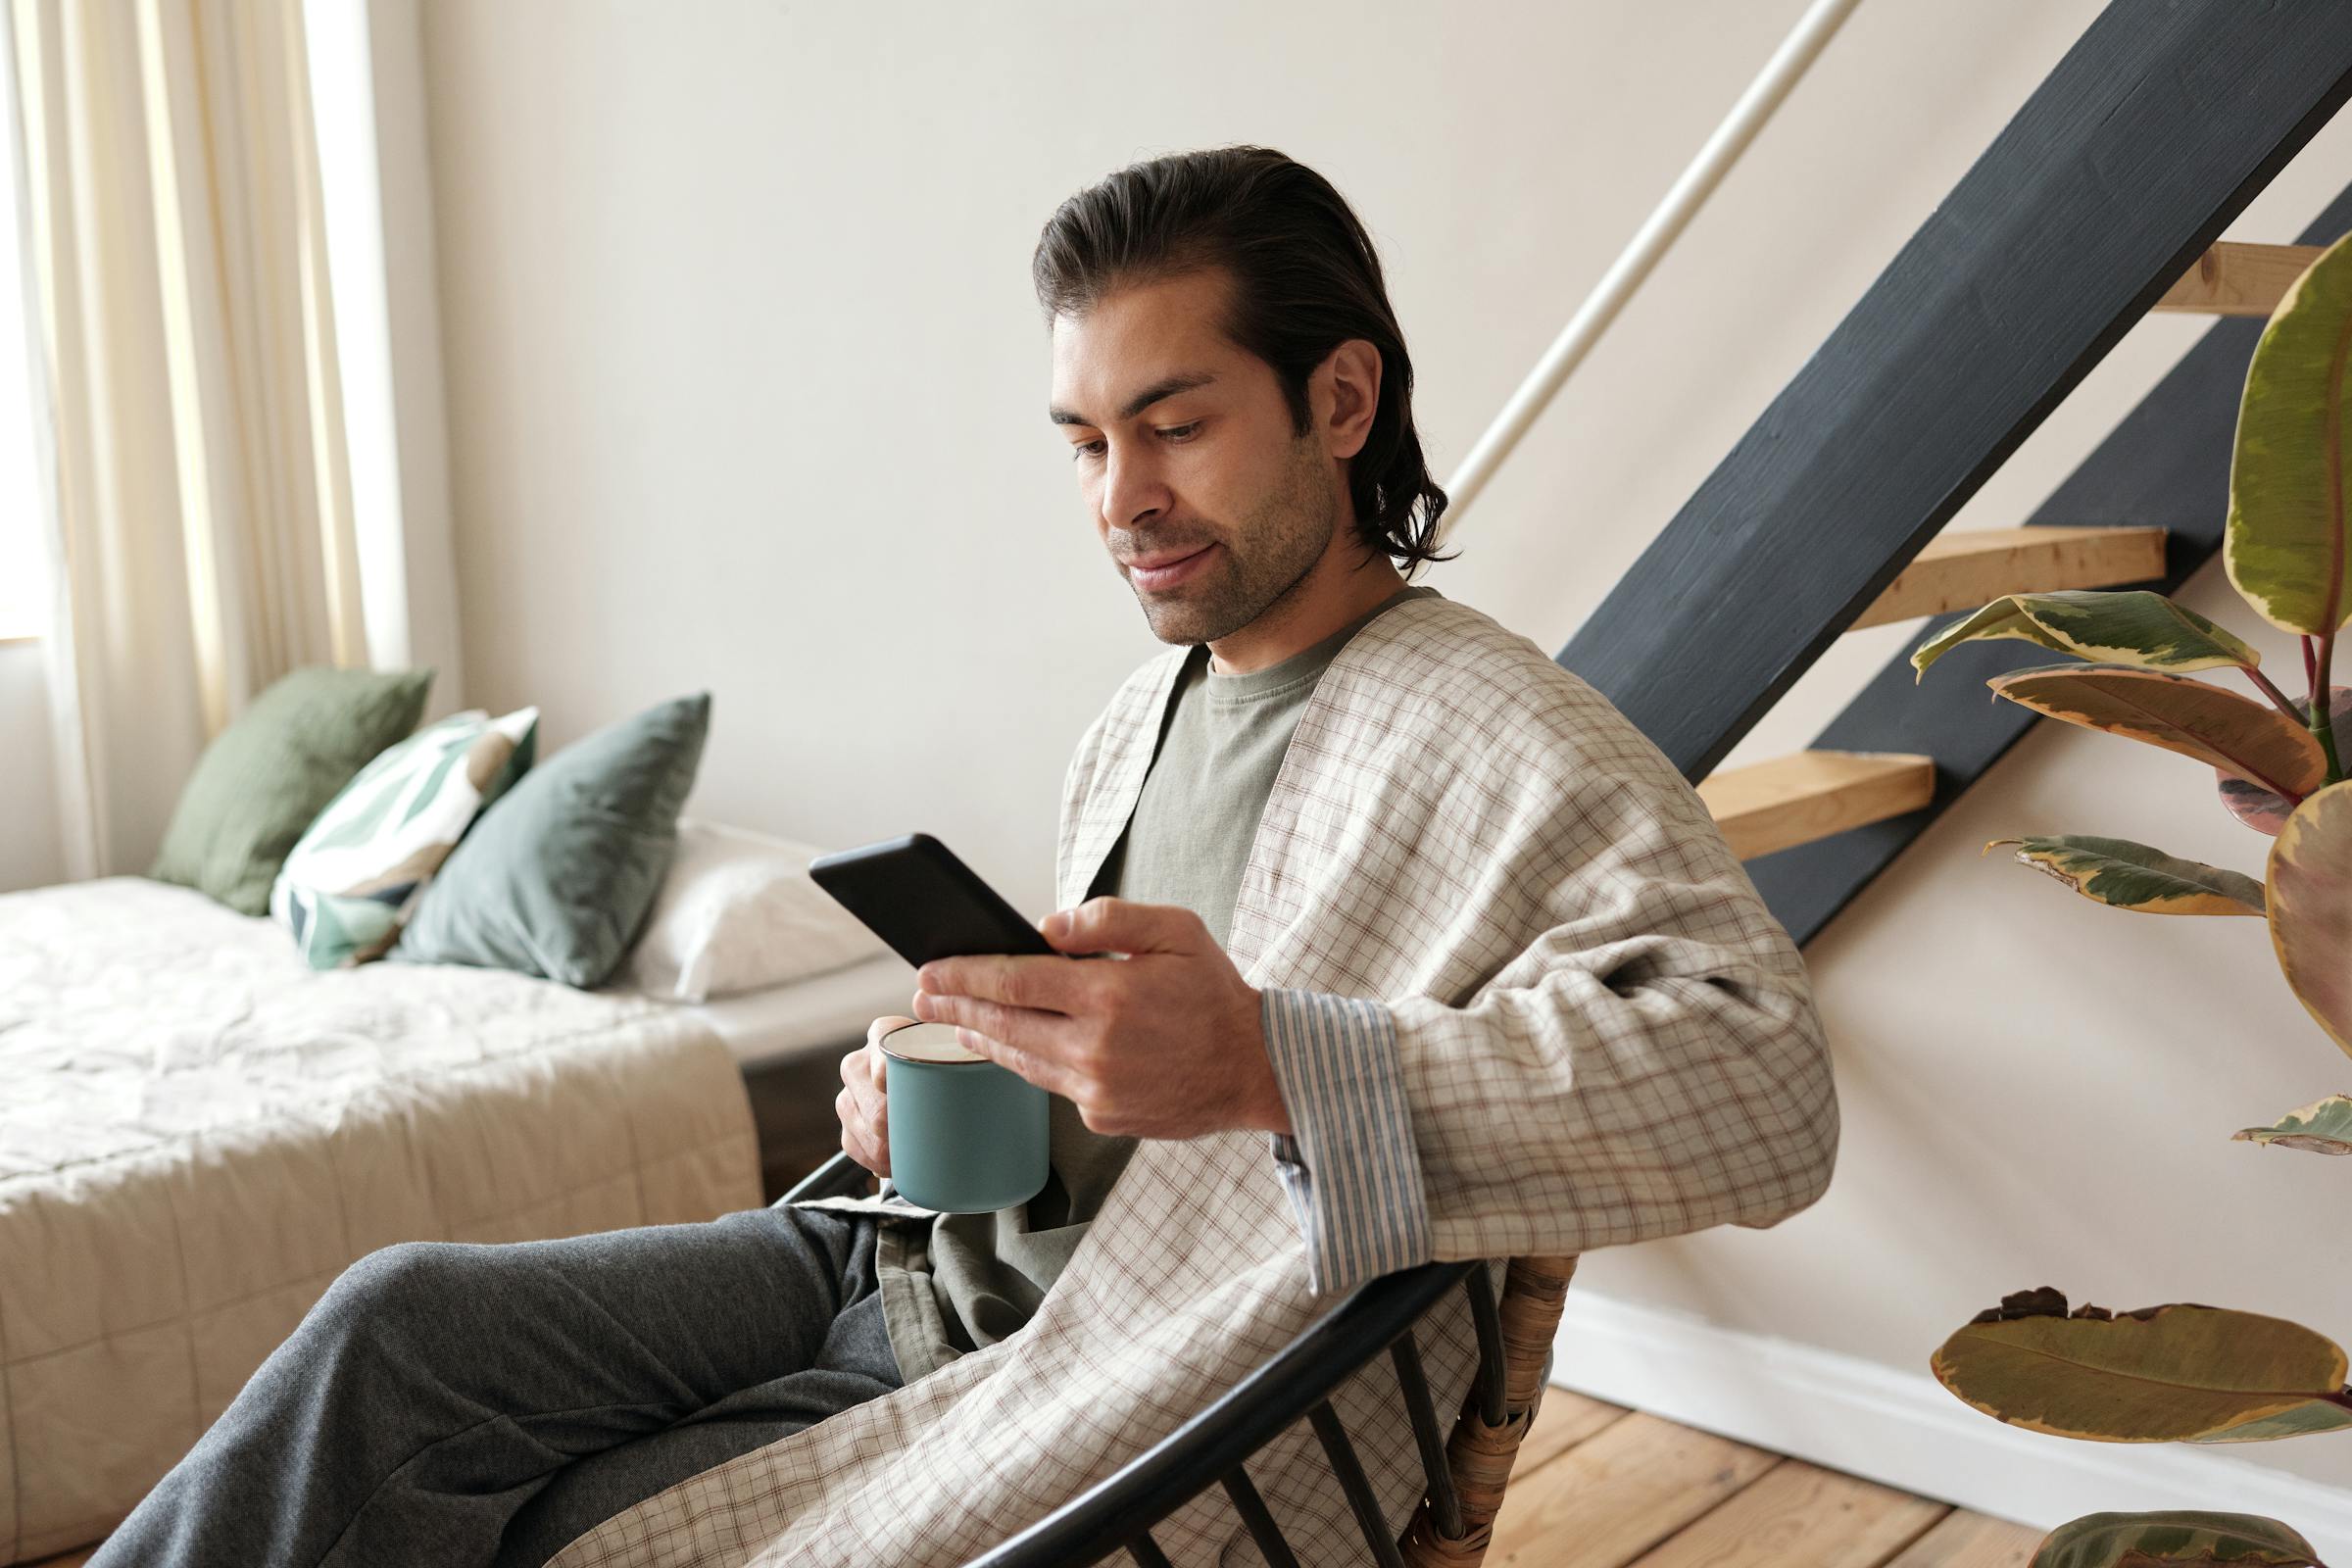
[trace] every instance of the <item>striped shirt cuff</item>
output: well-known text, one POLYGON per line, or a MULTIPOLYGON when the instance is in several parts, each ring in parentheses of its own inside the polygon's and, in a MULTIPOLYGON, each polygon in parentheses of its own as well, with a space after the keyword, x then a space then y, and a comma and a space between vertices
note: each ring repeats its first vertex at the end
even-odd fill
POLYGON ((1304 1236, 1309 1291, 1318 1296, 1346 1290, 1372 1277, 1428 1260, 1432 1251, 1430 1220, 1403 1088, 1393 1014, 1379 1002, 1309 991, 1261 987, 1261 1022, 1277 1086, 1295 1131, 1292 1135, 1269 1134, 1278 1170, 1304 1236))

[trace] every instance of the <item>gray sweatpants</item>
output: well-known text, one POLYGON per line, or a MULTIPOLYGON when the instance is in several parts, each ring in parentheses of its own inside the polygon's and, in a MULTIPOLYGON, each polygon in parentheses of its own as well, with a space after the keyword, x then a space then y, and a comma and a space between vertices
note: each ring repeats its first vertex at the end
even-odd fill
POLYGON ((770 1207, 728 1214, 709 1223, 647 1227, 561 1240, 498 1245, 408 1243, 373 1251, 345 1270, 206 1433, 91 1558, 89 1568, 435 1564, 538 1565, 599 1522, 678 1482, 901 1385, 875 1292, 871 1218, 770 1207))

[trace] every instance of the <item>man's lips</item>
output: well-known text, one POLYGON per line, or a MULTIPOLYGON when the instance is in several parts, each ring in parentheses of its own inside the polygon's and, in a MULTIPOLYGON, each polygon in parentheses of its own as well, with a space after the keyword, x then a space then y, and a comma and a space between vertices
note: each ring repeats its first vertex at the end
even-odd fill
POLYGON ((1152 592, 1171 588, 1197 574, 1205 559, 1216 547, 1214 542, 1180 556, 1162 556, 1151 559, 1160 564, 1149 566, 1141 562, 1130 563, 1130 578, 1134 586, 1142 591, 1152 592))
POLYGON ((1204 545, 1179 553, 1168 553, 1152 557, 1131 559, 1125 563, 1131 569, 1158 569, 1187 559, 1210 547, 1204 545))

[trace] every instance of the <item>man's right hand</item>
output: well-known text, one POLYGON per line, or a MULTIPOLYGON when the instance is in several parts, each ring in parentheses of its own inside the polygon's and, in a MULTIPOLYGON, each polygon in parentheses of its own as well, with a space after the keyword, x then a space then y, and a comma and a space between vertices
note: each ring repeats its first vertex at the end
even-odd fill
POLYGON ((841 1148, 857 1162, 879 1177, 890 1175, 885 1096, 885 1057, 878 1042, 883 1034, 918 1020, 895 1014, 874 1019, 869 1028, 865 1045, 842 1057, 841 1072, 844 1086, 835 1102, 842 1129, 841 1148))

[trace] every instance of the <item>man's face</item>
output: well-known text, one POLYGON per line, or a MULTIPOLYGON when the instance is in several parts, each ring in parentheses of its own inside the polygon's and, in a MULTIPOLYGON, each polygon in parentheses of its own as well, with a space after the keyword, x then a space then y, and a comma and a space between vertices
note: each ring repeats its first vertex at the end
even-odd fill
POLYGON ((1172 645, 1217 641, 1252 623, 1316 565, 1347 516, 1343 470, 1315 430, 1298 438, 1272 367, 1229 343, 1218 330, 1231 276, 1222 270, 1114 289, 1082 318, 1060 317, 1054 321, 1052 416, 1068 440, 1086 509, 1119 571, 1130 581, 1155 637, 1172 645), (1168 582, 1153 583, 1135 564, 1167 561, 1202 551, 1168 582))

